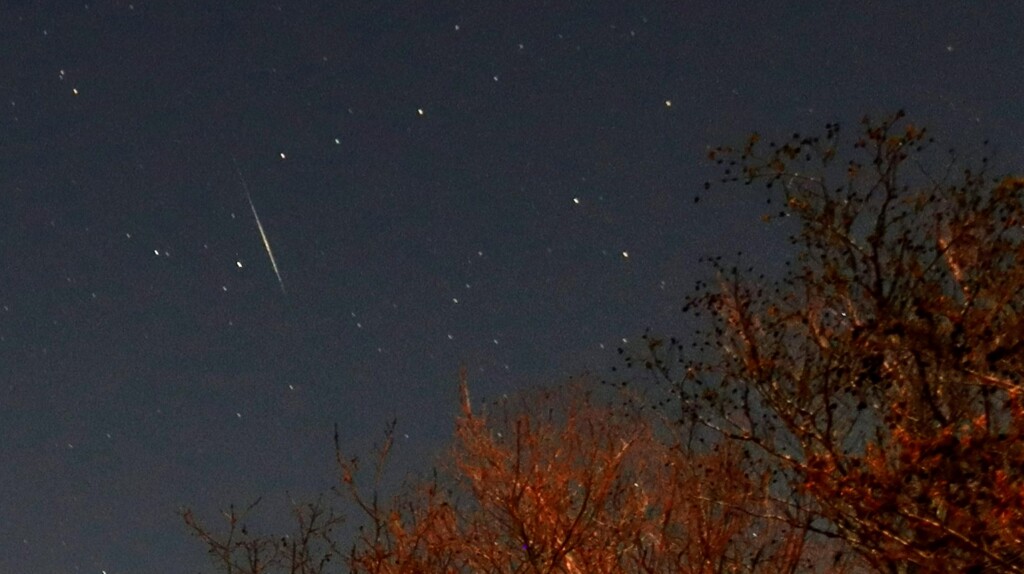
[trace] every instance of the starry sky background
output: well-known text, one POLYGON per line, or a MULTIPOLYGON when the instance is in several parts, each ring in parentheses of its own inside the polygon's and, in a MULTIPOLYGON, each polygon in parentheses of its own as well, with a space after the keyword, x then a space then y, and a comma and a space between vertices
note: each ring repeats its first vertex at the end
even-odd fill
POLYGON ((175 511, 185 504, 212 518, 220 507, 265 496, 271 510, 332 484, 332 424, 338 422, 346 450, 366 453, 392 416, 399 420, 398 468, 425 468, 451 432, 458 365, 467 365, 475 398, 494 396, 615 363, 614 348, 650 326, 667 332, 679 327, 681 298, 699 274, 698 256, 745 249, 750 261, 769 266, 787 255, 778 229, 760 222, 762 199, 725 190, 692 202, 713 171, 704 159, 706 146, 739 141, 751 130, 782 134, 842 121, 850 133, 861 115, 907 109, 911 118, 959 145, 989 139, 1009 168, 1023 153, 1021 3, 1007 2, 492 1, 434 2, 115 1, 11 2, 0 8, 0 525, 0 572, 194 573, 207 563, 202 547, 188 537, 175 511), (283 294, 261 241, 240 180, 248 186, 280 267, 283 294))

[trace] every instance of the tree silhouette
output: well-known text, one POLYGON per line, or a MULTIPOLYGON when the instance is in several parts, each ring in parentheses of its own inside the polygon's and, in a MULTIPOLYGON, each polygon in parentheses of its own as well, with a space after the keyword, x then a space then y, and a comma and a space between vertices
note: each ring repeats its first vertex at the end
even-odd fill
POLYGON ((724 170, 723 183, 765 183, 777 206, 763 218, 799 226, 791 239, 797 255, 780 280, 758 279, 718 258, 710 259, 718 281, 700 287, 685 309, 711 318, 679 372, 672 367, 664 350, 648 346, 650 368, 675 383, 685 417, 749 447, 751 465, 775 476, 772 492, 803 520, 807 512, 820 518, 815 527, 848 542, 876 569, 887 572, 1024 572, 1024 398, 1021 384, 1024 362, 1024 178, 990 176, 987 157, 974 167, 958 168, 954 153, 936 166, 928 132, 906 122, 901 112, 881 121, 862 120, 862 135, 844 148, 838 124, 828 124, 822 137, 796 135, 782 143, 765 144, 756 133, 741 148, 715 148, 708 156, 724 170))
MULTIPOLYGON (((779 517, 785 510, 767 493, 769 477, 750 474, 738 445, 723 443, 700 450, 688 446, 689 438, 675 425, 665 425, 635 409, 596 402, 582 386, 572 385, 499 402, 488 415, 472 411, 463 379, 461 412, 456 422, 455 441, 442 473, 383 503, 379 494, 380 469, 391 448, 390 437, 381 447, 369 489, 358 485, 359 463, 338 453, 340 481, 336 492, 355 505, 365 522, 344 561, 348 571, 366 573, 604 573, 851 572, 851 560, 835 552, 841 547, 779 517)), ((223 557, 237 528, 217 537, 187 513, 188 524, 216 558, 221 571, 238 573, 277 572, 327 572, 312 566, 334 563, 322 553, 338 556, 332 535, 300 528, 300 535, 288 538, 254 537, 239 545, 245 558, 230 565, 223 557), (289 559, 289 552, 304 554, 303 540, 331 540, 321 547, 321 557, 300 562, 289 559), (265 557, 262 569, 251 568, 253 548, 263 548, 264 555, 278 557, 273 564, 265 557)), ((298 516, 322 516, 320 524, 329 525, 332 514, 319 507, 298 516)), ((300 526, 317 522, 308 518, 300 526)))
POLYGON ((456 426, 454 497, 433 487, 405 513, 389 514, 386 536, 367 540, 353 556, 359 572, 559 572, 563 573, 694 572, 777 572, 812 571, 811 551, 823 551, 826 545, 808 541, 808 529, 794 527, 773 517, 780 510, 765 492, 766 478, 747 474, 739 449, 724 443, 701 453, 687 447, 683 438, 635 412, 595 404, 580 387, 572 387, 531 397, 518 404, 503 402, 493 417, 473 413, 464 383, 462 411, 456 426))
POLYGON ((342 516, 321 498, 314 502, 296 505, 293 512, 295 531, 293 535, 277 536, 260 535, 251 531, 246 523, 249 515, 258 505, 259 499, 240 512, 234 505, 222 513, 226 523, 226 532, 218 533, 201 522, 191 509, 182 509, 181 514, 187 528, 206 548, 217 570, 226 574, 266 574, 282 572, 293 574, 327 574, 344 554, 336 539, 335 530, 342 522, 342 516))

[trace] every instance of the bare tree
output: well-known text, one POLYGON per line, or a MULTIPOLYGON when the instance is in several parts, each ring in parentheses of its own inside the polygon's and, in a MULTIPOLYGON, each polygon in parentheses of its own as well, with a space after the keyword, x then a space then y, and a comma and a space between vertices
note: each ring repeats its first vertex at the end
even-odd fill
MULTIPOLYGON (((783 520, 785 511, 770 494, 769 475, 753 473, 740 445, 725 442, 696 448, 676 424, 663 424, 653 413, 595 400, 584 386, 575 384, 497 402, 486 414, 472 410, 464 378, 461 384, 462 409, 456 421, 454 444, 432 480, 416 482, 392 499, 379 495, 383 468, 391 448, 392 426, 369 472, 371 482, 364 486, 359 479, 367 475, 356 460, 336 451, 340 477, 336 492, 363 524, 343 562, 350 572, 373 574, 435 573, 672 573, 835 572, 852 571, 852 560, 836 552, 841 546, 813 534, 810 527, 783 520)), ((221 572, 253 574, 261 572, 328 572, 339 544, 330 530, 338 516, 321 502, 298 514, 301 534, 287 539, 239 536, 241 519, 230 513, 228 534, 216 536, 186 512, 186 523, 207 547, 221 572), (314 559, 313 542, 321 543, 314 559)))
POLYGON ((801 521, 807 512, 820 518, 815 527, 852 545, 873 567, 886 572, 1024 572, 1024 322, 1024 178, 990 176, 987 158, 974 168, 957 168, 954 155, 935 166, 928 131, 905 122, 901 112, 883 121, 863 120, 861 135, 844 150, 838 124, 829 124, 821 137, 794 136, 785 142, 765 144, 756 133, 740 148, 715 148, 708 156, 724 168, 724 183, 766 183, 775 206, 764 220, 783 219, 800 226, 791 240, 798 253, 781 280, 759 279, 717 258, 712 260, 718 283, 702 286, 688 304, 688 310, 712 316, 699 351, 686 358, 681 372, 671 370, 661 349, 652 349, 656 369, 675 381, 686 415, 730 440, 753 447, 751 461, 778 479, 773 491, 790 504, 801 521))
POLYGON ((597 404, 582 387, 572 386, 500 403, 492 415, 474 413, 463 381, 461 415, 457 421, 451 489, 445 490, 433 482, 408 506, 382 511, 364 504, 375 526, 372 537, 365 537, 352 555, 355 572, 391 572, 668 573, 841 571, 848 563, 821 556, 836 547, 777 517, 781 510, 767 491, 767 477, 749 474, 740 446, 722 442, 700 453, 687 446, 677 427, 662 426, 642 412, 597 404))
POLYGON ((334 538, 334 530, 342 523, 342 517, 321 499, 311 503, 299 504, 294 507, 295 533, 290 536, 271 536, 255 534, 246 523, 248 516, 259 504, 259 499, 241 512, 232 506, 222 513, 226 523, 226 532, 219 534, 199 520, 191 509, 182 509, 182 517, 190 533, 204 544, 218 571, 228 574, 267 574, 286 571, 291 574, 326 574, 333 561, 340 562, 339 558, 344 557, 334 538))

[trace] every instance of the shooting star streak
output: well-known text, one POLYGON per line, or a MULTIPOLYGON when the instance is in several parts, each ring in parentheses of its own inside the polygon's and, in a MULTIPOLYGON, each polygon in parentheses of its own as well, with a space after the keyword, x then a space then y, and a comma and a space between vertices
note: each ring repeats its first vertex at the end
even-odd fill
POLYGON ((267 254, 283 294, 287 295, 279 269, 270 244, 250 194, 249 189, 235 158, 232 155, 232 161, 244 191, 255 220, 260 235, 267 254))

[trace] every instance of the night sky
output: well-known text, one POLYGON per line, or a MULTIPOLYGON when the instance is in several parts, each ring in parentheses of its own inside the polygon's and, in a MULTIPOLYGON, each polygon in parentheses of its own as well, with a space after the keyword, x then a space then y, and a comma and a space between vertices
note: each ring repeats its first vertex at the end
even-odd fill
POLYGON ((187 536, 176 510, 186 504, 212 519, 220 507, 264 496, 270 513, 332 484, 332 424, 336 423, 346 451, 365 454, 393 416, 398 418, 398 469, 426 469, 451 433, 459 365, 468 367, 474 399, 485 399, 616 363, 615 348, 650 326, 660 331, 679 329, 681 298, 702 273, 699 256, 745 250, 749 262, 768 267, 788 256, 780 229, 759 220, 764 198, 725 187, 693 202, 714 172, 705 159, 706 146, 739 141, 747 134, 819 130, 838 120, 850 136, 862 114, 884 115, 901 108, 959 148, 991 139, 998 164, 1016 168, 1024 151, 1022 4, 1015 2, 509 2, 252 2, 7 2, 0 10, 0 542, 0 572, 187 573, 207 564, 202 547, 187 536), (278 266, 280 284, 245 194, 247 187, 278 266))

